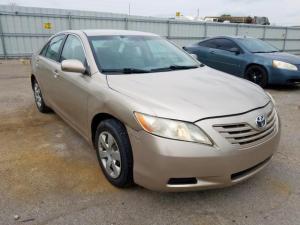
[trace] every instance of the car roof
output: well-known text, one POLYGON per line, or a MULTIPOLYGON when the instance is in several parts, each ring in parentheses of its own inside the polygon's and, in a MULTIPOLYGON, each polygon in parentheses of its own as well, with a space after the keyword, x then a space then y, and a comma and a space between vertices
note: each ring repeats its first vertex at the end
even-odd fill
POLYGON ((210 37, 204 40, 206 40, 220 38, 235 39, 251 39, 254 37, 246 36, 237 36, 223 35, 224 36, 220 36, 210 37))
POLYGON ((137 31, 123 30, 105 29, 89 29, 85 30, 69 30, 64 32, 68 32, 75 33, 82 32, 84 33, 88 36, 99 36, 116 35, 129 35, 146 36, 159 36, 157 35, 152 33, 137 31))

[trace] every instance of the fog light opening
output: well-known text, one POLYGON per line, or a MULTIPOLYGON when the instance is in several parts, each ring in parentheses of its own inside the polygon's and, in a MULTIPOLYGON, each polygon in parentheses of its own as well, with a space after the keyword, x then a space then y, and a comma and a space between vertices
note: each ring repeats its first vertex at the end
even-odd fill
POLYGON ((170 178, 168 182, 169 185, 184 185, 197 184, 197 179, 195 178, 170 178))

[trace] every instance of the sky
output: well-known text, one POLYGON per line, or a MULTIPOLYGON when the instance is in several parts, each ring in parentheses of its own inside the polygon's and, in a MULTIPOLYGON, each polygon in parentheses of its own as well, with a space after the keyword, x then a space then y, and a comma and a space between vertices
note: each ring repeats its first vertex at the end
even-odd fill
POLYGON ((289 26, 300 25, 300 0, 184 0, 104 0, 34 0, 0 0, 0 4, 15 4, 21 6, 27 6, 53 8, 73 9, 84 10, 107 12, 128 14, 130 3, 130 11, 132 15, 134 15, 168 17, 174 17, 176 12, 178 11, 187 16, 196 16, 199 8, 199 17, 212 16, 217 16, 225 13, 237 16, 264 16, 269 17, 271 24, 289 26))

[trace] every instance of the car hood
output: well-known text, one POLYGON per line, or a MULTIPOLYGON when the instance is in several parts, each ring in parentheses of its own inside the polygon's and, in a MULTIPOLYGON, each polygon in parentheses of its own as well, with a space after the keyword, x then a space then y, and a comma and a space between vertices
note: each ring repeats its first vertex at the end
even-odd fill
POLYGON ((277 52, 273 53, 255 53, 258 55, 274 60, 278 60, 294 64, 299 65, 300 65, 300 57, 298 56, 287 53, 281 52, 277 52))
POLYGON ((266 105, 270 99, 261 88, 247 81, 215 70, 208 67, 204 67, 196 69, 144 74, 116 75, 107 75, 108 84, 112 89, 130 97, 136 101, 140 107, 133 110, 161 117, 169 118, 193 122, 205 118, 243 113, 256 108, 266 105))

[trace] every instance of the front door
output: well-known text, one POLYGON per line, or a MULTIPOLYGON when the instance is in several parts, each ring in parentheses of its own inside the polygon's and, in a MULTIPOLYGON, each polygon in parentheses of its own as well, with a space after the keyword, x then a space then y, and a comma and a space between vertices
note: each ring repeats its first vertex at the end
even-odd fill
MULTIPOLYGON (((60 66, 57 72, 56 81, 56 88, 55 101, 63 117, 80 131, 82 132, 86 131, 88 126, 87 122, 88 92, 89 85, 91 78, 89 75, 85 74, 70 72, 62 71, 60 66)), ((81 42, 80 38, 74 35, 68 35, 68 36, 64 45, 61 53, 60 62, 64 61, 62 60, 75 59, 81 61, 85 65, 87 65, 86 56, 85 58, 84 48, 81 42)))
POLYGON ((216 49, 212 49, 210 53, 212 58, 216 61, 217 68, 227 73, 235 75, 238 75, 242 73, 243 63, 243 53, 241 49, 232 41, 228 39, 223 38, 217 38, 219 39, 215 39, 216 43, 216 49))

